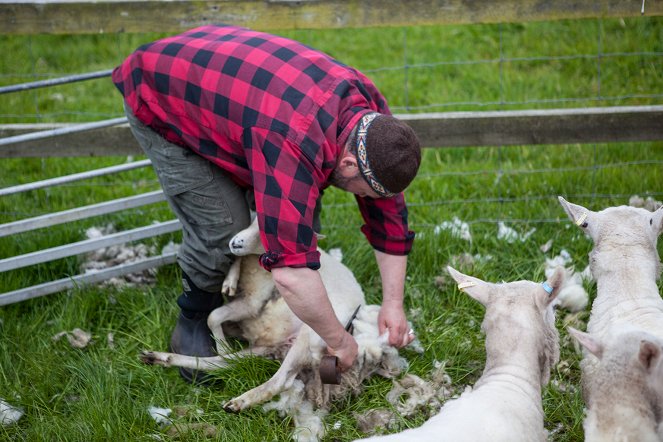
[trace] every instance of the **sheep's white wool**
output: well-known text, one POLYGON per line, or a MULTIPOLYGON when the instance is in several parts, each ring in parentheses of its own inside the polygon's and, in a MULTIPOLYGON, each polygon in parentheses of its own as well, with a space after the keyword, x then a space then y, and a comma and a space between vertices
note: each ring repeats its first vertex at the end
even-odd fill
POLYGON ((503 240, 507 241, 508 243, 512 243, 517 241, 521 242, 525 242, 536 230, 536 228, 531 228, 528 232, 521 234, 512 228, 507 226, 504 222, 500 221, 498 224, 498 229, 497 238, 503 240))
POLYGON ((339 248, 331 248, 333 249, 329 249, 328 253, 331 257, 335 259, 339 262, 342 262, 343 257, 343 253, 341 249, 339 248))
POLYGON ((72 347, 77 348, 85 348, 90 342, 92 338, 91 333, 85 331, 78 328, 76 328, 70 332, 68 331, 63 331, 58 333, 52 337, 52 341, 57 341, 64 336, 66 336, 69 343, 72 347))
MULTIPOLYGON (((81 271, 85 274, 91 274, 107 268, 129 263, 141 261, 154 254, 153 248, 141 243, 135 244, 121 244, 98 249, 85 255, 85 260, 80 267, 81 271)), ((119 277, 112 278, 103 282, 102 285, 118 287, 151 284, 155 282, 156 269, 152 268, 139 273, 132 273, 119 277)), ((96 239, 116 232, 113 225, 109 224, 104 227, 92 227, 86 230, 86 237, 89 239, 96 239)))
POLYGON ((649 211, 654 212, 663 205, 662 201, 658 201, 649 196, 645 199, 637 195, 632 195, 629 200, 629 205, 635 207, 644 208, 649 211))
POLYGON ((546 258, 546 269, 553 269, 557 267, 565 267, 572 262, 572 258, 570 254, 566 249, 562 249, 558 255, 550 259, 546 258))
POLYGON ((360 431, 365 434, 375 434, 378 428, 388 429, 394 426, 397 421, 397 417, 394 411, 385 409, 371 409, 364 413, 355 413, 353 414, 357 422, 357 426, 360 431))
POLYGON ((436 391, 430 383, 413 374, 408 374, 401 379, 393 381, 393 387, 386 397, 387 401, 391 403, 396 408, 400 415, 407 417, 412 416, 419 408, 430 406, 438 408, 440 404, 436 397, 436 391))
POLYGON ((472 238, 469 227, 468 223, 461 221, 458 217, 453 217, 452 221, 446 221, 439 225, 434 227, 434 234, 438 235, 444 230, 450 231, 451 235, 454 237, 466 240, 471 242, 472 238))
POLYGON ((13 424, 17 422, 24 414, 23 410, 13 406, 6 402, 4 399, 0 398, 0 424, 4 426, 13 424))
POLYGON ((178 243, 174 243, 173 241, 169 241, 166 245, 162 247, 161 253, 163 254, 176 253, 179 251, 181 245, 178 243))
POLYGON ((546 277, 551 277, 557 267, 564 267, 566 274, 564 283, 560 292, 557 297, 559 307, 575 312, 585 309, 589 302, 589 296, 583 286, 583 279, 586 279, 587 275, 585 271, 579 274, 574 272, 573 266, 568 265, 572 263, 572 258, 568 251, 562 249, 559 255, 552 258, 546 258, 545 263, 545 273, 546 277))
POLYGON ((293 439, 297 442, 316 442, 326 434, 323 418, 327 415, 327 411, 319 409, 314 411, 312 403, 307 401, 304 396, 305 384, 301 381, 296 379, 291 387, 281 393, 277 401, 273 401, 263 405, 264 411, 274 410, 278 411, 281 417, 288 415, 293 416, 296 428, 293 434, 293 439))
POLYGON ((553 240, 551 239, 546 242, 546 243, 541 246, 540 245, 540 250, 544 253, 546 253, 552 248, 553 240))
POLYGON ((151 406, 147 410, 151 417, 157 424, 162 425, 166 425, 171 423, 171 419, 169 417, 172 412, 171 408, 162 408, 151 406))
POLYGON ((585 289, 581 285, 569 284, 563 288, 558 296, 560 307, 573 312, 577 312, 585 309, 589 302, 589 296, 585 289))

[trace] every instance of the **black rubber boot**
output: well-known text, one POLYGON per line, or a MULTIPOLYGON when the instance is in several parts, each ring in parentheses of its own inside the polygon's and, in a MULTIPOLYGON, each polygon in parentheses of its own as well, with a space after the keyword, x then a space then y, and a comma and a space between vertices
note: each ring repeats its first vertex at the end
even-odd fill
MULTIPOLYGON (((216 356, 216 344, 207 325, 207 319, 211 311, 222 305, 222 296, 218 293, 207 292, 196 287, 187 275, 183 273, 183 279, 182 283, 184 291, 179 297, 177 301, 181 311, 171 337, 170 347, 172 352, 189 356, 204 357, 216 356)), ((180 368, 180 374, 187 382, 199 384, 209 384, 213 378, 202 371, 180 368)))

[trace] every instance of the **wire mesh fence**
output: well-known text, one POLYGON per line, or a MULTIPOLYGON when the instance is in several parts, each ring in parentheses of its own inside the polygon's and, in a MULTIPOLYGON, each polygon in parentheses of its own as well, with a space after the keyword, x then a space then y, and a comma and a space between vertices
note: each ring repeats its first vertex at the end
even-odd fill
MULTIPOLYGON (((516 24, 405 27, 337 30, 299 30, 278 32, 320 49, 369 75, 388 99, 393 113, 570 108, 596 106, 663 105, 663 20, 657 17, 620 19, 594 19, 516 24)), ((634 195, 661 199, 660 175, 663 153, 660 142, 540 146, 508 146, 429 149, 414 187, 407 192, 412 229, 432 232, 443 222, 457 216, 471 225, 489 227, 501 222, 526 225, 545 225, 561 219, 554 197, 561 194, 601 206, 626 202, 634 195)), ((108 78, 111 68, 121 62, 133 49, 162 35, 120 33, 113 35, 42 36, 0 36, 12 56, 0 64, 0 124, 46 122, 84 122, 122 117, 121 99, 108 78)), ((64 184, 49 190, 36 190, 28 197, 10 196, 0 201, 0 216, 4 223, 66 209, 82 203, 94 204, 105 198, 118 198, 159 189, 153 171, 147 170, 64 184)), ((126 162, 126 158, 111 157, 102 159, 3 159, 0 186, 6 187, 126 162)), ((361 225, 359 217, 347 219, 356 204, 346 195, 332 193, 326 202, 326 230, 344 233, 349 225, 361 225)), ((152 209, 147 206, 133 212, 136 219, 164 220, 170 216, 162 204, 152 209)), ((81 234, 75 223, 71 231, 64 236, 81 234)), ((48 237, 48 233, 35 231, 36 237, 48 237)))

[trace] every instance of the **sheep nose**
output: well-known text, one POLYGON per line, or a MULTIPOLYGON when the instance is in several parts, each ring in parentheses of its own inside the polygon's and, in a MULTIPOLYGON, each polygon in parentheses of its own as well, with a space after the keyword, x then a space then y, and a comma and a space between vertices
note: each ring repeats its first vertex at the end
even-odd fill
POLYGON ((243 240, 241 239, 233 239, 230 244, 231 249, 235 250, 244 248, 243 247, 243 240))

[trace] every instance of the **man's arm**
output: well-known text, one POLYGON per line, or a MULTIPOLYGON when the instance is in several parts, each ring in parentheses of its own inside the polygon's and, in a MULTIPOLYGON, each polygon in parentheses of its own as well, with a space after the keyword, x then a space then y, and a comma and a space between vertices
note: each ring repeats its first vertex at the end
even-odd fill
POLYGON ((382 305, 378 317, 379 334, 383 334, 385 330, 389 330, 389 344, 396 347, 403 347, 410 343, 414 338, 414 334, 409 334, 410 329, 404 311, 403 303, 404 299, 404 288, 407 260, 407 255, 392 255, 374 250, 380 272, 382 284, 383 298, 382 305))
POLYGON ((340 370, 344 371, 350 368, 358 355, 358 346, 353 336, 347 332, 334 313, 325 288, 318 272, 308 268, 279 267, 272 269, 272 275, 277 288, 290 308, 299 318, 313 329, 326 343, 330 354, 338 357, 340 370))

